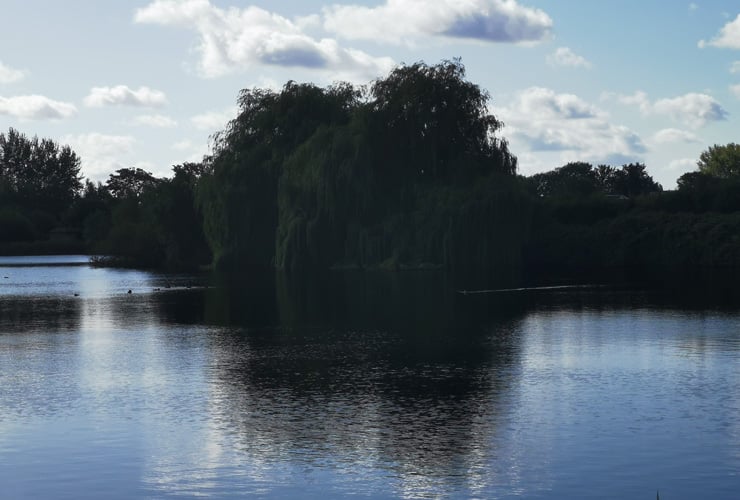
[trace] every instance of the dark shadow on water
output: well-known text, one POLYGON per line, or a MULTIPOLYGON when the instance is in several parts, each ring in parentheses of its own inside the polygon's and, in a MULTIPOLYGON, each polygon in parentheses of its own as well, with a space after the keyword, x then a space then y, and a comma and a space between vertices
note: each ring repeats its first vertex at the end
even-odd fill
POLYGON ((80 301, 72 297, 64 298, 52 296, 30 297, 21 297, 15 296, 0 298, 0 326, 3 334, 45 331, 59 332, 66 331, 76 331, 80 328, 82 311, 80 301))
POLYGON ((370 462, 395 474, 466 479, 468 469, 480 460, 480 444, 492 442, 500 415, 519 366, 519 343, 516 325, 525 311, 519 298, 506 297, 482 309, 455 292, 441 272, 395 273, 355 272, 293 278, 280 274, 255 289, 245 284, 256 281, 232 276, 215 278, 220 286, 190 292, 186 301, 158 298, 166 318, 222 326, 209 333, 212 372, 217 390, 213 404, 219 419, 238 429, 238 447, 266 462, 335 460, 359 467, 370 462), (196 316, 197 300, 203 300, 203 318, 196 316))

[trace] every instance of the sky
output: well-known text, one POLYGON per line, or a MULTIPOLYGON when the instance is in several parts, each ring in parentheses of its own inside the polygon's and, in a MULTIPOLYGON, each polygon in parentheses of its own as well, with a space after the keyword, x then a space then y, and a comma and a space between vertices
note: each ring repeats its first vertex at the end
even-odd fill
POLYGON ((178 0, 2 0, 2 29, 0 33, 0 133, 13 127, 29 136, 46 137, 70 146, 82 157, 82 174, 94 181, 104 181, 118 168, 139 167, 163 177, 171 174, 171 166, 187 161, 199 161, 209 150, 210 137, 237 115, 236 100, 241 89, 256 87, 278 89, 289 80, 326 85, 339 81, 367 84, 387 74, 396 65, 461 58, 469 79, 490 93, 490 111, 506 124, 500 134, 506 137, 524 175, 551 170, 573 160, 618 165, 630 162, 645 162, 649 173, 668 190, 675 187, 678 176, 695 169, 699 154, 713 144, 740 142, 740 6, 736 1, 582 0, 304 0, 300 1, 178 0))

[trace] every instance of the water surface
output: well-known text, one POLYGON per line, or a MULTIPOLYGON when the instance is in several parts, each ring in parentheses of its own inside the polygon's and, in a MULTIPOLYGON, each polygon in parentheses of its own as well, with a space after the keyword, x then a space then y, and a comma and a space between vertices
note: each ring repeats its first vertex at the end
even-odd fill
POLYGON ((0 258, 0 496, 11 498, 261 497, 486 498, 654 498, 658 488, 663 499, 736 498, 740 485, 740 315, 733 303, 688 299, 645 291, 600 289, 461 296, 437 274, 346 274, 296 285, 287 280, 252 288, 247 277, 227 289, 198 277, 89 267, 84 258, 0 258))

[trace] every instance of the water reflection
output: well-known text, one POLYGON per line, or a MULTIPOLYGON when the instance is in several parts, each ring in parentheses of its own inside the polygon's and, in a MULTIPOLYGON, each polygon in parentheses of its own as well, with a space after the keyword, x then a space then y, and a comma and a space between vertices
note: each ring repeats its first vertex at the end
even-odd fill
MULTIPOLYGON (((236 323, 272 325, 255 328, 231 327, 209 336, 212 372, 210 410, 216 424, 212 429, 215 434, 233 432, 232 445, 249 459, 252 481, 287 462, 310 471, 327 466, 348 480, 333 485, 339 493, 385 491, 395 483, 396 495, 475 491, 483 487, 497 424, 518 360, 517 343, 512 337, 514 319, 505 318, 492 325, 453 319, 459 306, 453 293, 440 293, 440 275, 422 273, 406 281, 384 275, 350 274, 294 283, 281 276, 276 284, 277 309, 241 309, 235 304, 249 304, 249 296, 240 295, 244 288, 231 289, 231 296, 223 298, 224 288, 206 291, 206 303, 230 304, 219 317, 209 307, 207 319, 221 324, 236 323)), ((229 441, 224 435, 214 441, 229 441)))
POLYGON ((689 310, 663 293, 622 289, 461 296, 440 273, 393 274, 349 273, 294 279, 283 276, 262 281, 253 276, 202 278, 77 267, 67 270, 13 268, 15 280, 2 288, 0 314, 0 481, 14 497, 99 497, 217 496, 340 497, 356 494, 378 497, 496 497, 535 496, 545 498, 643 498, 660 488, 669 498, 726 497, 735 490, 732 473, 740 466, 740 374, 737 363, 740 323, 732 297, 689 310), (50 273, 57 273, 61 282, 45 288, 50 273))

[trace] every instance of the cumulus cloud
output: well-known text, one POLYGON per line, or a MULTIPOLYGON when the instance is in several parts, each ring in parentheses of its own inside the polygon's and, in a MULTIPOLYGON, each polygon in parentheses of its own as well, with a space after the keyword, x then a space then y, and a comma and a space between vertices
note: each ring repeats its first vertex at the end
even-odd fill
POLYGON ((111 173, 118 169, 132 166, 121 162, 122 158, 132 153, 136 141, 132 136, 109 135, 97 133, 90 133, 77 135, 68 135, 61 138, 61 143, 68 144, 81 157, 81 167, 85 176, 95 181, 105 181, 111 173))
POLYGON ((26 95, 6 98, 0 96, 0 115, 8 115, 14 118, 22 120, 41 120, 48 119, 52 120, 68 118, 74 116, 77 112, 76 107, 72 104, 53 100, 47 97, 38 95, 26 95))
POLYGON ((27 71, 23 70, 15 69, 4 64, 0 60, 0 83, 5 84, 14 83, 19 81, 23 79, 27 76, 27 71))
POLYGON ((734 20, 723 26, 720 31, 715 37, 708 41, 702 40, 698 41, 698 45, 701 49, 707 46, 712 46, 720 48, 740 49, 740 13, 734 20))
POLYGON ((546 120, 594 118, 604 115, 602 111, 573 94, 559 94, 548 88, 536 87, 531 87, 519 93, 515 102, 515 108, 536 120, 546 120))
POLYGON ((178 126, 177 121, 167 116, 159 114, 155 114, 153 115, 140 115, 136 117, 132 122, 136 125, 141 125, 153 127, 158 128, 172 128, 178 126))
POLYGON ((604 98, 607 99, 614 97, 622 104, 637 106, 643 114, 649 114, 652 108, 652 104, 649 99, 647 94, 642 91, 637 91, 631 95, 606 94, 604 98))
POLYGON ((530 152, 559 151, 572 159, 618 164, 636 160, 647 150, 638 136, 626 127, 610 124, 608 114, 573 94, 560 94, 550 89, 538 87, 531 87, 518 93, 510 106, 494 111, 507 124, 504 133, 514 141, 522 142, 530 152))
POLYGON ((233 107, 223 111, 213 111, 207 112, 193 116, 190 120, 191 122, 197 129, 202 130, 217 131, 222 129, 233 119, 237 116, 239 110, 235 107, 233 107))
POLYGON ((734 84, 736 85, 731 85, 729 88, 732 93, 738 98, 740 98, 740 84, 734 84))
POLYGON ((591 63, 583 57, 574 53, 569 47, 560 47, 553 53, 548 56, 547 59, 548 64, 554 66, 578 68, 591 68, 591 63))
POLYGON ((375 7, 368 7, 357 5, 334 5, 323 9, 325 29, 347 39, 360 39, 400 43, 422 36, 440 36, 496 42, 537 42, 550 37, 553 21, 543 10, 522 6, 515 0, 438 0, 433 3, 423 0, 386 0, 385 4, 375 7))
POLYGON ((656 113, 669 115, 675 119, 683 123, 692 127, 700 127, 709 122, 725 120, 728 114, 726 110, 712 97, 706 94, 694 93, 690 93, 679 97, 662 99, 655 102, 653 108, 656 113))
POLYGON ((729 71, 731 72, 729 73, 735 74, 740 73, 740 61, 735 61, 731 63, 729 71))
POLYGON ((709 95, 701 93, 688 93, 678 97, 660 99, 652 103, 646 93, 638 90, 634 95, 622 95, 610 94, 605 97, 615 97, 620 103, 637 106, 644 115, 656 114, 669 116, 675 120, 693 128, 699 128, 710 122, 721 121, 727 119, 728 113, 716 99, 709 95))
POLYGON ((113 87, 95 87, 91 89, 90 93, 84 100, 85 105, 89 107, 100 107, 114 105, 142 107, 160 107, 167 103, 166 95, 161 91, 148 88, 150 87, 143 86, 136 90, 130 88, 124 85, 118 85, 113 87))
POLYGON ((655 133, 652 138, 652 142, 656 144, 685 143, 697 143, 702 141, 693 133, 688 131, 673 128, 666 128, 655 133))
POLYGON ((329 71, 336 76, 351 79, 355 76, 363 78, 373 78, 387 72, 394 64, 392 59, 373 57, 361 51, 340 47, 336 41, 328 38, 316 39, 304 33, 302 28, 316 21, 309 17, 293 21, 255 6, 249 6, 243 9, 233 8, 225 10, 212 5, 209 0, 156 0, 147 6, 136 11, 135 22, 183 27, 196 31, 199 37, 197 48, 200 58, 197 69, 205 77, 218 77, 240 69, 246 69, 258 65, 286 67, 299 67, 329 71))

